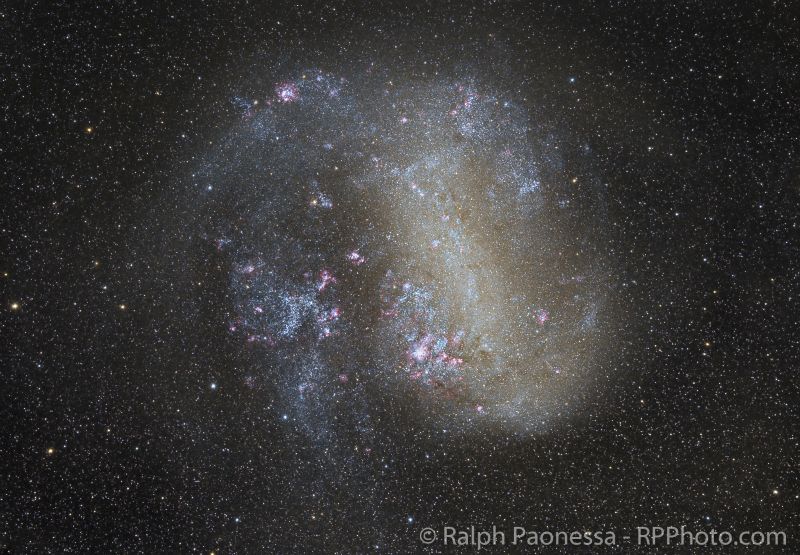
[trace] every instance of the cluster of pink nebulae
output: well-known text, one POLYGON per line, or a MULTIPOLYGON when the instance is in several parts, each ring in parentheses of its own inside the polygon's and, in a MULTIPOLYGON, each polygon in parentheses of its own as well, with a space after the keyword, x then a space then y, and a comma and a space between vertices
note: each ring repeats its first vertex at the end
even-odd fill
POLYGON ((276 85, 275 92, 279 102, 288 103, 296 101, 299 97, 299 90, 296 84, 289 82, 284 82, 276 85))
POLYGON ((550 320, 550 316, 549 312, 545 309, 541 308, 536 308, 533 312, 534 317, 537 323, 541 326, 545 324, 550 320))
POLYGON ((336 278, 331 271, 327 269, 322 269, 319 274, 319 278, 317 282, 317 288, 319 291, 323 291, 332 283, 336 283, 336 278))
POLYGON ((258 345, 271 349, 313 337, 317 340, 323 340, 339 334, 343 312, 337 301, 338 295, 335 289, 337 278, 331 269, 323 267, 317 271, 309 270, 294 279, 278 279, 260 257, 258 258, 237 263, 231 275, 233 288, 237 293, 237 308, 228 326, 230 332, 239 335, 250 345, 258 345), (304 327, 305 322, 312 322, 314 327, 304 327))
POLYGON ((396 363, 400 361, 405 370, 404 374, 413 382, 448 394, 464 382, 464 360, 461 355, 465 332, 461 330, 448 330, 450 326, 440 319, 437 308, 425 289, 416 286, 409 281, 403 280, 389 270, 381 287, 381 317, 401 340, 399 348, 390 355, 396 363))
POLYGON ((362 265, 366 262, 366 258, 358 253, 360 252, 354 250, 346 255, 347 260, 349 260, 353 265, 358 266, 362 265))
POLYGON ((415 341, 411 342, 406 353, 408 363, 411 368, 416 367, 430 363, 438 363, 453 368, 461 366, 464 362, 462 358, 449 354, 444 348, 458 348, 459 345, 458 334, 454 337, 441 336, 428 333, 415 341))

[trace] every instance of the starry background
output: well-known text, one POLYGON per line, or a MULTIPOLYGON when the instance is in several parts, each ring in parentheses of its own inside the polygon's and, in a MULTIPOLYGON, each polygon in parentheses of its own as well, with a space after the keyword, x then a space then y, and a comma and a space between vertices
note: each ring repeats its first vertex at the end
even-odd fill
POLYGON ((496 3, 374 4, 204 3, 155 7, 133 2, 100 5, 33 2, 2 7, 2 283, 3 439, 0 545, 9 552, 416 552, 422 526, 523 527, 554 530, 631 530, 640 525, 685 526, 695 530, 786 530, 791 545, 798 533, 797 425, 798 311, 798 8, 790 3, 496 3), (430 254, 427 213, 393 190, 392 167, 420 169, 429 192, 473 238, 465 263, 448 266, 430 254), (483 388, 490 364, 479 331, 504 327, 514 332, 503 340, 522 351, 521 366, 482 398, 461 389, 462 374, 483 388), (501 201, 522 198, 500 189, 494 203, 450 191, 491 180, 491 167, 511 171, 510 183, 540 194, 521 216, 501 201), (511 288, 530 318, 520 324, 516 308, 470 312, 470 288, 457 284, 460 272, 473 273, 481 295, 511 288), (463 347, 443 330, 442 314, 467 328, 463 347), (440 169, 466 152, 472 156, 467 176, 440 169), (465 301, 461 312, 427 299, 425 291, 465 301), (423 303, 408 308, 392 287, 423 303), (508 120, 498 112, 507 101, 515 110, 508 120), (499 229, 483 229, 485 218, 496 218, 499 229))

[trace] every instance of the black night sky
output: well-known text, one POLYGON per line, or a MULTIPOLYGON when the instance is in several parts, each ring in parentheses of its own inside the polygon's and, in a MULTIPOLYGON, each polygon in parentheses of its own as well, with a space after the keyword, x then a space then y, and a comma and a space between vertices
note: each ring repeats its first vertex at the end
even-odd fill
POLYGON ((800 8, 793 2, 325 2, 96 3, 13 2, 0 8, 2 202, 0 244, 3 451, 0 476, 0 551, 14 553, 475 553, 478 545, 447 545, 445 528, 506 531, 506 544, 482 547, 489 552, 602 553, 794 553, 799 549, 798 417, 800 354, 800 167, 800 8), (787 546, 638 545, 637 526, 679 527, 696 532, 784 531, 787 546), (533 532, 614 532, 616 546, 510 543, 514 526, 533 532))

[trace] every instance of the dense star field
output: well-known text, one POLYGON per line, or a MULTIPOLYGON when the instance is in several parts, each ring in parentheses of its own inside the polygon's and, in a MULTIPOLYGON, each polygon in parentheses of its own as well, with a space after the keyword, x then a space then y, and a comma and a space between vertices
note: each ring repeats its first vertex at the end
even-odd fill
MULTIPOLYGON (((444 528, 506 531, 506 553, 515 526, 541 532, 614 532, 617 546, 547 546, 544 553, 654 552, 636 541, 637 526, 685 527, 693 532, 785 531, 787 546, 753 548, 792 553, 798 549, 798 285, 799 9, 789 3, 646 5, 642 3, 298 4, 237 2, 166 6, 33 4, 0 9, 3 28, 2 225, 3 468, 0 492, 0 548, 12 552, 183 553, 403 553, 447 551, 444 528)), ((734 552, 741 547, 672 546, 674 552, 734 552)))

